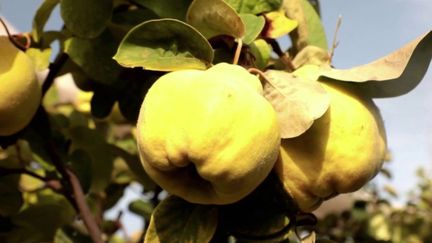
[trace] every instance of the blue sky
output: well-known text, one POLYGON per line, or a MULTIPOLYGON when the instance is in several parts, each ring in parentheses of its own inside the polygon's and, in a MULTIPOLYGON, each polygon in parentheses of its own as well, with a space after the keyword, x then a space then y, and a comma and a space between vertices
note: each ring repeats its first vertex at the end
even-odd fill
MULTIPOLYGON (((362 1, 338 0, 331 1, 321 1, 321 10, 323 22, 330 44, 333 37, 338 16, 342 15, 342 25, 338 34, 339 45, 334 53, 333 64, 339 68, 347 68, 366 63, 385 55, 395 50, 424 33, 432 29, 432 0, 366 0, 362 1)), ((388 137, 388 142, 393 158, 390 168, 394 176, 392 184, 403 194, 416 185, 415 171, 420 165, 431 170, 432 166, 432 68, 430 68, 422 82, 409 94, 399 97, 376 100, 384 118, 388 137)), ((4 16, 18 29, 22 31, 30 31, 32 18, 37 7, 42 1, 28 0, 0 0, 0 15, 4 16)), ((60 19, 57 13, 48 25, 48 29, 58 29, 60 25, 60 19)), ((386 183, 384 179, 378 177, 376 181, 381 184, 386 183)))

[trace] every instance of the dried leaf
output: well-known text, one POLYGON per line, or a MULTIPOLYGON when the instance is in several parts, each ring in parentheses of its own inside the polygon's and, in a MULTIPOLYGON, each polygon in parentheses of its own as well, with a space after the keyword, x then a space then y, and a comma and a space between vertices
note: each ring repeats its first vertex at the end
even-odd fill
POLYGON ((207 39, 219 35, 228 35, 239 39, 245 35, 245 26, 240 17, 232 7, 222 0, 194 0, 189 7, 186 17, 187 22, 199 30, 207 39))
POLYGON ((264 84, 264 96, 273 106, 278 115, 281 131, 281 138, 292 138, 300 135, 310 128, 314 121, 323 115, 329 107, 330 101, 329 96, 322 86, 317 82, 314 82, 308 79, 300 78, 290 73, 276 70, 269 70, 265 73, 269 81, 264 84))
POLYGON ((432 31, 418 38, 396 51, 384 57, 370 63, 349 69, 342 70, 329 68, 322 71, 322 76, 338 81, 343 81, 361 83, 358 87, 364 90, 369 96, 379 98, 399 96, 409 92, 417 86, 423 78, 427 70, 432 57, 432 31))
POLYGON ((329 60, 329 55, 327 51, 321 48, 316 46, 308 45, 299 52, 295 57, 292 62, 295 68, 297 69, 304 65, 308 64, 320 66, 324 64, 329 64, 330 58, 329 60))

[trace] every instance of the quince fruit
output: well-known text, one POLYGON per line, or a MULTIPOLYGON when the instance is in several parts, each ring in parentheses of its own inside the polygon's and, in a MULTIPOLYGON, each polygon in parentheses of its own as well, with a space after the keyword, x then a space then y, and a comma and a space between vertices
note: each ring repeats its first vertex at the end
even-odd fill
MULTIPOLYGON (((310 212, 316 209, 323 201, 339 194, 356 191, 376 175, 381 167, 386 155, 386 137, 383 122, 378 109, 371 99, 353 90, 328 82, 320 82, 330 96, 330 107, 322 117, 316 120, 310 129, 297 138, 282 140, 280 158, 276 164, 275 169, 285 188, 303 212, 310 212)), ((306 69, 299 68, 297 73, 300 77, 311 78, 306 69)))
POLYGON ((37 80, 35 68, 31 59, 23 52, 14 46, 6 36, 0 36, 0 123, 0 136, 6 136, 11 135, 23 129, 29 123, 39 107, 41 96, 41 90, 37 80))
POLYGON ((142 104, 137 125, 137 138, 141 160, 144 168, 151 178, 165 190, 190 202, 201 204, 228 204, 238 201, 254 190, 262 182, 272 169, 279 153, 280 141, 279 127, 276 114, 271 105, 262 95, 262 86, 259 79, 239 66, 224 63, 220 63, 206 70, 184 70, 171 72, 160 77, 149 90, 142 104))

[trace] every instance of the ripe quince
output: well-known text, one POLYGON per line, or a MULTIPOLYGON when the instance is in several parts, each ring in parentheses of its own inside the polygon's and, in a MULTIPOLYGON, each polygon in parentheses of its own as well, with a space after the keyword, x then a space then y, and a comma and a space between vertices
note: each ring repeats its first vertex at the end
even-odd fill
MULTIPOLYGON (((275 166, 275 170, 283 183, 285 189, 295 201, 301 210, 305 212, 310 212, 316 209, 323 201, 339 194, 356 191, 376 175, 381 167, 386 155, 386 136, 382 118, 373 100, 351 89, 329 82, 320 82, 330 96, 330 107, 322 117, 315 121, 311 128, 298 137, 291 139, 286 139, 281 142, 281 154, 275 166)), ((305 70, 298 69, 300 76, 311 77, 305 70)))
POLYGON ((0 123, 0 136, 6 136, 11 135, 21 130, 29 123, 39 107, 41 96, 41 90, 38 82, 34 65, 31 59, 23 52, 14 46, 6 36, 0 36, 0 123))
POLYGON ((151 87, 145 97, 140 112, 137 127, 137 138, 141 160, 145 170, 154 181, 167 191, 192 203, 205 204, 228 204, 240 200, 256 188, 271 171, 279 154, 280 140, 279 126, 275 112, 271 105, 262 95, 262 86, 259 79, 240 66, 224 63, 220 63, 206 70, 183 70, 171 72, 160 77, 151 87))

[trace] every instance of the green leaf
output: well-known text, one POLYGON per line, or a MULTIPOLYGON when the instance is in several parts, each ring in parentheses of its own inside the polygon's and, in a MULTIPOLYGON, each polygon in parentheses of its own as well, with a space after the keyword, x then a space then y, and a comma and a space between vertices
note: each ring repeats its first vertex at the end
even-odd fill
POLYGON ((287 17, 298 22, 298 27, 293 31, 291 36, 294 48, 296 52, 300 51, 300 50, 309 45, 317 46, 327 51, 327 41, 324 29, 319 16, 315 10, 310 4, 307 0, 291 0, 289 1, 284 1, 283 8, 285 10, 287 17))
POLYGON ((154 209, 154 208, 151 202, 145 201, 138 199, 140 200, 136 200, 130 203, 128 209, 132 212, 143 217, 143 218, 147 220, 150 219, 151 216, 154 209))
POLYGON ((297 77, 291 73, 275 70, 269 70, 265 73, 269 82, 265 82, 264 87, 264 97, 270 102, 277 113, 281 131, 281 138, 290 138, 299 136, 311 127, 314 121, 323 115, 328 109, 330 102, 329 96, 322 86, 313 80, 297 77))
POLYGON ((237 38, 242 38, 245 33, 245 27, 240 17, 233 8, 222 0, 194 0, 190 6, 187 13, 186 19, 188 23, 197 29, 208 39, 215 36, 222 35, 228 35, 237 38))
POLYGON ((186 13, 188 8, 192 1, 193 0, 174 0, 176 1, 168 0, 134 0, 134 2, 151 10, 155 13, 160 17, 163 18, 174 18, 180 20, 185 20, 186 13))
POLYGON ((225 0, 228 4, 232 6, 238 13, 242 13, 259 14, 264 12, 268 12, 278 10, 282 4, 282 0, 225 0))
POLYGON ((240 16, 245 26, 245 33, 243 39, 243 43, 247 44, 248 45, 250 44, 259 36, 265 25, 265 18, 262 16, 258 16, 251 14, 240 14, 240 16))
POLYGON ((344 70, 328 68, 322 71, 322 76, 338 81, 344 81, 353 83, 357 83, 356 89, 361 89, 371 97, 382 98, 398 96, 408 93, 420 83, 429 67, 432 57, 432 31, 429 31, 428 33, 412 41, 403 47, 386 56, 367 64, 344 70))
POLYGON ((308 45, 313 45, 321 48, 325 50, 327 50, 328 46, 324 28, 321 21, 320 17, 311 4, 306 0, 301 0, 304 15, 306 20, 307 30, 308 35, 307 37, 307 41, 308 45))
POLYGON ((0 216, 8 216, 17 213, 21 207, 23 203, 23 199, 21 193, 18 189, 20 175, 9 175, 7 176, 0 176, 0 216))
POLYGON ((265 40, 259 39, 250 44, 250 50, 255 59, 254 62, 257 68, 261 69, 259 70, 264 70, 268 64, 269 61, 271 56, 272 49, 271 47, 265 40))
POLYGON ((102 35, 95 39, 90 40, 77 37, 72 37, 65 42, 65 51, 76 64, 91 78, 103 84, 111 84, 116 81, 121 71, 121 67, 112 58, 117 48, 118 44, 108 32, 104 32, 102 35))
POLYGON ((207 40, 193 27, 183 22, 173 19, 162 19, 158 20, 151 20, 143 23, 133 28, 125 37, 122 41, 114 57, 117 62, 126 67, 143 67, 144 69, 162 71, 172 71, 184 69, 207 69, 213 59, 213 51, 211 46, 207 40))
POLYGON ((44 242, 52 240, 58 228, 72 221, 75 215, 73 208, 70 205, 58 204, 54 202, 50 204, 33 205, 25 209, 18 214, 12 217, 12 221, 16 227, 8 234, 8 242, 32 243, 33 242, 44 242))
POLYGON ((113 5, 113 0, 61 0, 60 5, 61 16, 67 29, 79 37, 86 38, 93 38, 97 36, 102 33, 111 17, 113 5))
POLYGON ((118 147, 114 145, 111 145, 110 147, 114 154, 124 159, 130 170, 135 176, 136 180, 142 184, 145 190, 153 190, 156 186, 155 182, 148 176, 144 169, 138 156, 137 155, 133 155, 129 153, 125 150, 118 147))
POLYGON ((84 193, 88 192, 90 188, 92 179, 92 159, 90 155, 85 151, 81 149, 77 149, 72 152, 69 156, 69 160, 73 171, 76 175, 78 178, 84 193))
POLYGON ((185 201, 177 197, 171 196, 160 203, 156 208, 151 218, 149 226, 145 238, 145 242, 170 242, 174 243, 187 242, 209 242, 216 230, 218 217, 217 208, 213 206, 192 204, 185 201))
POLYGON ((70 138, 72 142, 72 149, 81 149, 85 151, 90 155, 92 163, 91 168, 92 180, 91 191, 96 192, 103 190, 109 183, 111 179, 111 172, 112 172, 114 156, 110 148, 102 134, 96 130, 92 129, 82 126, 77 126, 69 129, 68 133, 70 138))
POLYGON ((65 226, 57 230, 54 237, 54 243, 92 243, 92 239, 87 235, 85 235, 81 232, 75 229, 71 226, 65 226))
POLYGON ((26 54, 32 59, 35 65, 35 67, 37 71, 41 71, 45 70, 49 67, 50 61, 50 57, 52 52, 51 48, 40 49, 36 48, 30 48, 26 50, 26 54))
POLYGON ((44 0, 37 10, 35 15, 33 19, 32 28, 32 36, 35 42, 40 42, 42 35, 44 27, 52 12, 55 7, 56 7, 60 0, 44 0))

